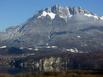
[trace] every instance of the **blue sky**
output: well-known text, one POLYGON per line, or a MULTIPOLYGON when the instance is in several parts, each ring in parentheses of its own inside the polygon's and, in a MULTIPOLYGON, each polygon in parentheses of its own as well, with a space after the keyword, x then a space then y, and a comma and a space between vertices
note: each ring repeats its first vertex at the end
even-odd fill
POLYGON ((52 6, 56 4, 59 4, 65 6, 80 6, 93 12, 97 14, 98 15, 103 15, 103 0, 0 0, 0 31, 5 31, 3 30, 9 26, 15 26, 15 25, 24 23, 27 19, 34 15, 38 10, 48 7, 52 6))

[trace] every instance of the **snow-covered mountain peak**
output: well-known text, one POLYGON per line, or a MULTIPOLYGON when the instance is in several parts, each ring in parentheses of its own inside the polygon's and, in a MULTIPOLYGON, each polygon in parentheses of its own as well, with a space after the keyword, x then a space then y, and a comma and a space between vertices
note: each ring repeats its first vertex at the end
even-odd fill
POLYGON ((93 13, 87 10, 82 8, 83 7, 70 7, 57 5, 55 5, 51 7, 52 8, 47 10, 51 11, 50 10, 54 13, 58 14, 61 13, 62 15, 62 13, 66 15, 68 15, 73 14, 71 15, 80 14, 86 14, 84 13, 88 14, 92 14, 93 16, 93 13))
POLYGON ((45 17, 48 16, 52 19, 54 19, 56 16, 57 15, 62 18, 66 18, 69 17, 70 18, 75 15, 83 15, 84 16, 93 18, 103 20, 103 17, 98 16, 87 10, 80 7, 67 7, 58 5, 54 5, 54 6, 47 8, 43 10, 39 11, 39 14, 37 18, 45 17))
MULTIPOLYGON (((24 23, 24 24, 13 27, 8 28, 7 27, 6 32, 0 32, 0 41, 1 45, 0 49, 5 48, 5 46, 9 47, 21 47, 20 49, 24 49, 22 47, 27 48, 29 48, 29 50, 33 50, 31 48, 41 46, 45 46, 45 44, 49 44, 47 46, 47 48, 56 48, 55 46, 64 48, 69 49, 76 48, 79 50, 88 51, 92 51, 92 49, 96 50, 99 49, 103 50, 103 16, 98 16, 95 14, 91 13, 91 12, 80 7, 67 7, 58 5, 54 5, 56 6, 51 7, 41 10, 36 14, 24 23), (87 50, 90 49, 91 47, 91 50, 87 50), (51 46, 48 46, 49 45, 51 46)), ((36 49, 34 50, 38 51, 38 49, 36 49)), ((66 51, 71 51, 69 50, 68 50, 66 51)))

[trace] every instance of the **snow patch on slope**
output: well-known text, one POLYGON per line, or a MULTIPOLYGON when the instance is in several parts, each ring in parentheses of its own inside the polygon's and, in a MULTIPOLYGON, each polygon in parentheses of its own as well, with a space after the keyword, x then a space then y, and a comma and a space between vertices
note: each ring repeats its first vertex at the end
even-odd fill
POLYGON ((101 16, 100 19, 103 20, 103 16, 101 16))
POLYGON ((84 14, 85 16, 94 18, 99 20, 103 20, 103 16, 98 16, 90 14, 84 14))
POLYGON ((66 51, 73 52, 74 53, 78 53, 79 52, 77 48, 73 48, 75 49, 66 49, 66 51))
POLYGON ((7 47, 8 46, 1 46, 0 49, 3 49, 7 47))
POLYGON ((44 17, 48 15, 52 18, 50 19, 54 19, 56 14, 52 13, 54 12, 49 12, 43 11, 41 15, 37 17, 39 18, 44 17))
POLYGON ((69 17, 70 17, 74 16, 70 14, 69 17))
POLYGON ((83 14, 88 17, 92 17, 96 19, 99 19, 99 17, 95 15, 89 14, 83 14))

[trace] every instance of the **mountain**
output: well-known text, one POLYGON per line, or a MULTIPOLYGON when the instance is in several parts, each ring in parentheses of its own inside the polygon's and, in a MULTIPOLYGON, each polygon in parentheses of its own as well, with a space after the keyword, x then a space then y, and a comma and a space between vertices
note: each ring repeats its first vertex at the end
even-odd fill
POLYGON ((64 48, 68 49, 72 48, 74 49, 78 49, 78 51, 88 52, 93 51, 102 51, 103 49, 103 39, 102 41, 103 35, 103 16, 98 16, 95 14, 87 10, 80 7, 68 7, 57 5, 56 5, 49 8, 41 9, 43 10, 38 11, 38 13, 34 15, 29 19, 22 25, 19 25, 7 28, 5 32, 0 32, 0 46, 17 47, 29 47, 34 48, 36 47, 45 45, 56 46, 59 48, 64 48))

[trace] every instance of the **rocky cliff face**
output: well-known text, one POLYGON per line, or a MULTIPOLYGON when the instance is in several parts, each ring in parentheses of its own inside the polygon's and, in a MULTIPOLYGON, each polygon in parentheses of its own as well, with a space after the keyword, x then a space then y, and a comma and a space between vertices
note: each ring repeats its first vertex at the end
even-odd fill
MULTIPOLYGON (((61 66, 63 62, 61 57, 49 57, 51 58, 46 58, 40 59, 38 63, 36 63, 36 67, 40 69, 41 69, 41 71, 52 71, 57 70, 57 68, 61 67, 61 66), (42 66, 42 69, 41 68, 42 66)), ((59 68, 58 71, 60 71, 59 68)))
POLYGON ((40 45, 47 45, 45 44, 51 45, 55 45, 59 47, 70 48, 76 48, 81 51, 87 51, 102 50, 103 46, 103 39, 102 41, 103 35, 103 17, 98 16, 92 13, 91 12, 80 7, 66 7, 57 5, 55 6, 41 10, 39 12, 29 19, 28 19, 26 23, 20 26, 12 27, 7 29, 6 32, 0 34, 1 45, 13 46, 18 47, 34 47, 40 45))
MULTIPOLYGON (((69 63, 69 59, 68 59, 68 62, 64 59, 62 57, 59 57, 57 56, 57 57, 50 56, 50 57, 45 57, 38 60, 34 60, 32 59, 31 60, 29 59, 29 60, 23 61, 18 59, 18 60, 14 60, 12 63, 15 68, 20 68, 21 67, 21 68, 27 68, 30 69, 30 67, 33 68, 37 70, 38 69, 38 71, 45 71, 45 72, 48 72, 48 71, 58 71, 58 72, 61 71, 61 69, 65 68, 65 67, 62 66, 67 64, 66 63, 69 63)), ((66 68, 67 68, 67 67, 66 68)))

